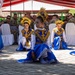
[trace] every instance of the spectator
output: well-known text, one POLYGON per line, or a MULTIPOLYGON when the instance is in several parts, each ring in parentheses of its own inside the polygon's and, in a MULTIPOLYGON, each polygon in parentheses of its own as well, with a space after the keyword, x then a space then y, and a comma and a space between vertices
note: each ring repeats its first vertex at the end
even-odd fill
POLYGON ((14 36, 14 44, 18 44, 18 25, 19 27, 18 20, 17 13, 14 13, 14 15, 12 19, 11 18, 11 23, 10 28, 11 26, 11 32, 14 36))
POLYGON ((11 22, 11 16, 9 14, 6 18, 6 21, 10 26, 11 22))
POLYGON ((49 23, 55 23, 58 19, 59 21, 59 19, 58 15, 53 15, 52 18, 49 23))
POLYGON ((68 22, 70 22, 75 23, 75 19, 71 13, 68 13, 67 18, 68 22))

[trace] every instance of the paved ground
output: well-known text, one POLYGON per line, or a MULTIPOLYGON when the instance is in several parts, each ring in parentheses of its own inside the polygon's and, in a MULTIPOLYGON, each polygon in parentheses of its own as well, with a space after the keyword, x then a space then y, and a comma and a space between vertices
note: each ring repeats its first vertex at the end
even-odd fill
POLYGON ((59 63, 54 65, 50 64, 39 64, 35 63, 34 65, 34 63, 26 64, 21 64, 17 63, 17 60, 21 58, 25 58, 27 53, 28 52, 17 52, 14 50, 18 47, 16 46, 7 46, 9 47, 5 47, 2 54, 1 52, 0 55, 0 75, 75 75, 75 56, 72 56, 68 53, 72 51, 73 50, 59 50, 57 51, 53 50, 54 53, 59 61, 59 63))

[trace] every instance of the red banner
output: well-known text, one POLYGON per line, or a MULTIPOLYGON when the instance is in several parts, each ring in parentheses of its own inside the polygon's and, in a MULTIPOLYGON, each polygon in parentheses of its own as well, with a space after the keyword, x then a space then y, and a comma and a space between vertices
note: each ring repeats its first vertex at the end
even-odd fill
POLYGON ((27 1, 28 0, 4 0, 3 7, 4 7, 16 4, 27 1))

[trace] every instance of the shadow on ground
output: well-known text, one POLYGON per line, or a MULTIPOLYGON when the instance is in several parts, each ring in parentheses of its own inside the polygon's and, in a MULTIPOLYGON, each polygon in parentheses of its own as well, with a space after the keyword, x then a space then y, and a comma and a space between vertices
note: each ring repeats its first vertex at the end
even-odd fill
POLYGON ((20 64, 17 62, 17 60, 10 58, 11 54, 12 54, 16 53, 15 48, 16 50, 16 46, 9 46, 11 47, 6 47, 2 54, 0 54, 0 75, 75 75, 75 64, 65 64, 64 62, 60 62, 57 64, 40 64, 34 63, 36 64, 32 63, 20 64))
POLYGON ((15 60, 10 59, 12 60, 0 60, 0 75, 75 75, 75 64, 65 64, 61 62, 62 63, 54 64, 40 64, 34 63, 36 64, 32 63, 30 63, 26 64, 28 63, 22 64, 17 63, 17 61, 15 60))

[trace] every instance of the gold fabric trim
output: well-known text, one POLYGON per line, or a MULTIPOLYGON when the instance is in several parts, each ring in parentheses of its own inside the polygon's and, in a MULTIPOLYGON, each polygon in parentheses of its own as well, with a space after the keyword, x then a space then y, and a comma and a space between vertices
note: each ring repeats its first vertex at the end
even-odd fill
POLYGON ((38 38, 43 42, 47 42, 46 41, 49 36, 50 34, 49 30, 46 35, 45 37, 45 30, 42 30, 42 35, 39 35, 38 32, 40 31, 36 30, 35 33, 38 38))
POLYGON ((64 31, 64 29, 62 27, 59 31, 56 27, 54 30, 54 31, 56 34, 61 35, 64 31))

